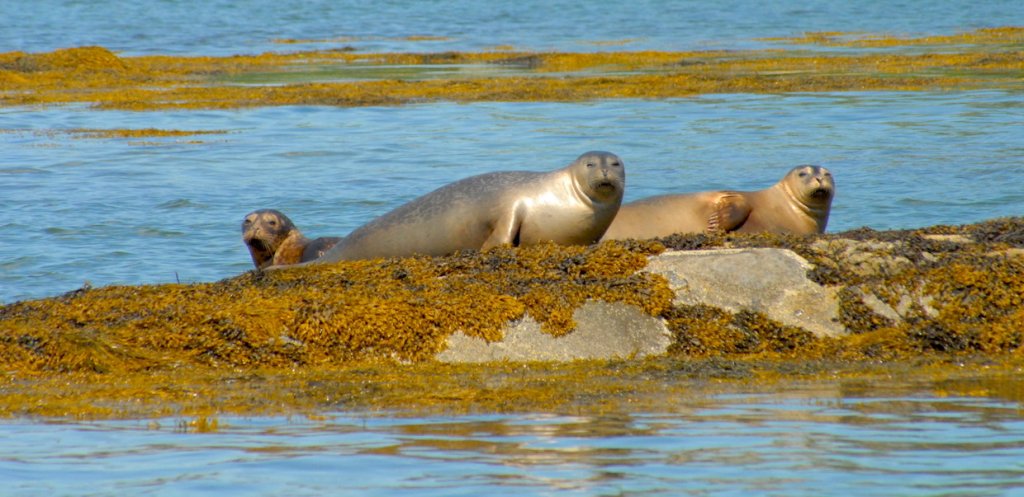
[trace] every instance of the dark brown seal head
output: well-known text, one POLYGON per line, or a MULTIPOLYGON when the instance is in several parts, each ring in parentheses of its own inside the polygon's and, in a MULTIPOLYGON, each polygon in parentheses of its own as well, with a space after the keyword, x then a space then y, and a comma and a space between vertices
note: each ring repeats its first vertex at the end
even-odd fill
POLYGON ((323 237, 312 240, 305 237, 288 217, 279 211, 272 209, 260 209, 247 214, 242 223, 242 239, 248 248, 256 269, 264 269, 270 266, 289 265, 314 260, 335 245, 341 239, 334 237, 323 237))

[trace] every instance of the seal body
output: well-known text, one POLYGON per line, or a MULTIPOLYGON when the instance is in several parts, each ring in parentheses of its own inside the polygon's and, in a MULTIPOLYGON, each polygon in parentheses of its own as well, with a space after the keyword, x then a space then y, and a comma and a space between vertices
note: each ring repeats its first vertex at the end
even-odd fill
POLYGON ((470 249, 485 249, 500 245, 520 246, 548 241, 564 245, 593 243, 599 240, 612 221, 621 203, 625 182, 624 164, 616 155, 607 152, 591 151, 583 154, 565 168, 546 173, 518 171, 489 173, 471 177, 452 183, 411 201, 355 230, 325 254, 318 262, 423 255, 439 256, 470 249))
POLYGON ((279 211, 272 209, 260 209, 247 214, 242 222, 242 238, 249 251, 254 264, 258 270, 273 266, 289 265, 315 260, 336 244, 341 239, 336 237, 323 237, 312 240, 306 238, 288 217, 279 211))
POLYGON ((792 169, 778 183, 764 190, 747 192, 733 191, 711 191, 650 197, 623 205, 603 239, 642 239, 668 236, 677 233, 722 232, 770 232, 800 234, 823 233, 826 227, 835 190, 834 178, 826 168, 813 165, 801 165, 792 169))

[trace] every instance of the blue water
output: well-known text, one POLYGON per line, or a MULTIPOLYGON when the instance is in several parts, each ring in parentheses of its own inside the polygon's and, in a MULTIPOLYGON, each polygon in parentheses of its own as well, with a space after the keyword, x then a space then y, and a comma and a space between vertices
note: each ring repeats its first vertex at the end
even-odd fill
POLYGON ((787 0, 760 3, 747 0, 701 1, 644 0, 620 1, 519 0, 515 2, 423 1, 395 0, 371 2, 327 0, 211 0, 206 2, 179 0, 6 0, 0 3, 0 51, 46 51, 70 46, 101 45, 128 55, 148 54, 231 55, 241 53, 281 52, 350 46, 363 51, 423 51, 478 50, 507 45, 521 50, 601 50, 601 42, 629 42, 616 48, 682 50, 755 48, 765 45, 758 38, 794 36, 807 31, 834 31, 884 33, 903 35, 945 34, 985 27, 1024 25, 1024 5, 1017 0, 916 2, 875 0, 854 2, 787 0), (340 41, 296 45, 275 43, 281 39, 340 41), (408 36, 442 37, 436 41, 407 41, 408 36))
POLYGON ((777 496, 866 495, 927 495, 996 496, 1024 494, 1024 427, 1019 404, 993 399, 962 397, 852 395, 833 384, 805 385, 773 393, 707 393, 697 388, 691 398, 665 400, 666 411, 589 416, 557 414, 435 416, 411 417, 337 413, 321 418, 222 418, 215 433, 195 433, 188 430, 188 420, 165 419, 144 421, 41 424, 18 422, 0 426, 4 452, 0 457, 1 495, 399 495, 772 495, 777 496))
MULTIPOLYGON (((239 238, 242 215, 257 208, 279 208, 311 236, 343 235, 377 214, 457 178, 494 170, 559 168, 590 148, 614 151, 627 163, 627 200, 660 193, 722 188, 755 190, 771 185, 793 165, 816 162, 832 169, 838 185, 829 232, 865 226, 882 229, 965 223, 1024 213, 1024 101, 1020 93, 1001 91, 712 95, 686 99, 548 103, 429 104, 401 107, 280 107, 230 111, 134 112, 97 111, 86 107, 0 108, 0 303, 45 297, 92 285, 211 281, 245 272, 252 266, 239 238), (73 129, 219 130, 219 134, 164 138, 86 138, 73 129)), ((1024 495, 1024 420, 1018 398, 942 396, 926 388, 874 384, 866 393, 842 385, 804 386, 784 382, 777 390, 695 394, 650 408, 591 417, 558 413, 458 416, 340 412, 324 418, 222 418, 215 433, 192 433, 182 419, 79 422, 14 419, 0 424, 0 495, 393 495, 412 492, 422 495, 1024 495)), ((102 45, 125 55, 160 54, 221 55, 347 47, 363 51, 479 50, 502 46, 525 50, 693 50, 772 47, 762 37, 799 35, 806 31, 848 31, 910 35, 947 34, 991 26, 1024 25, 1024 4, 1018 1, 967 2, 676 2, 662 1, 520 2, 155 1, 0 1, 0 51, 47 51, 64 47, 102 45), (284 37, 316 42, 277 44, 284 37), (413 41, 409 35, 443 39, 413 41)))
POLYGON ((317 418, 222 418, 215 432, 192 432, 182 419, 46 424, 15 422, 0 426, 0 477, 5 482, 1 495, 346 495, 618 495, 766 495, 789 496, 848 495, 927 495, 996 496, 1024 494, 1024 424, 1017 403, 964 397, 843 397, 835 385, 804 386, 765 394, 706 394, 696 389, 691 399, 669 400, 673 411, 582 416, 547 414, 400 417, 340 414, 317 418))
POLYGON ((462 177, 495 170, 550 170, 563 166, 588 149, 612 150, 623 158, 627 169, 627 200, 660 193, 729 188, 755 190, 772 185, 793 165, 816 162, 833 170, 838 190, 827 229, 838 231, 864 226, 880 229, 966 223, 1024 212, 1024 104, 1019 93, 982 91, 946 93, 854 93, 767 95, 717 95, 666 101, 628 100, 579 104, 523 103, 438 104, 375 108, 285 107, 216 112, 102 112, 81 108, 0 108, 0 191, 4 215, 0 222, 0 302, 49 296, 91 285, 211 281, 245 272, 252 264, 240 240, 240 221, 248 211, 275 207, 288 214, 308 236, 344 235, 367 220, 425 192, 462 177), (78 128, 148 128, 221 131, 225 133, 167 138, 84 138, 66 132, 78 128))

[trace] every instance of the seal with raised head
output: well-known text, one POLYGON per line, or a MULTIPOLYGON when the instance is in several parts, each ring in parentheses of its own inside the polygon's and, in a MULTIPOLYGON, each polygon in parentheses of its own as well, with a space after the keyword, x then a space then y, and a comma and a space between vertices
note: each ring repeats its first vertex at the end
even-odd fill
POLYGON ((642 239, 668 236, 677 233, 722 232, 770 232, 800 234, 823 233, 826 227, 835 190, 834 180, 828 169, 814 165, 801 165, 792 169, 776 184, 766 189, 748 192, 734 191, 711 191, 683 194, 672 194, 650 197, 622 205, 614 221, 602 239, 642 239))
POLYGON ((248 248, 254 264, 258 270, 273 266, 288 265, 311 261, 321 256, 341 239, 336 237, 323 237, 312 240, 306 238, 288 217, 279 211, 272 209, 260 209, 247 214, 242 223, 242 240, 248 248))
POLYGON ((619 210, 625 186, 625 169, 621 158, 609 152, 591 151, 583 154, 565 168, 549 172, 507 171, 477 175, 449 184, 398 207, 355 230, 316 262, 424 255, 437 256, 450 254, 460 250, 483 249, 501 245, 523 246, 547 241, 565 245, 591 244, 599 240, 619 210))

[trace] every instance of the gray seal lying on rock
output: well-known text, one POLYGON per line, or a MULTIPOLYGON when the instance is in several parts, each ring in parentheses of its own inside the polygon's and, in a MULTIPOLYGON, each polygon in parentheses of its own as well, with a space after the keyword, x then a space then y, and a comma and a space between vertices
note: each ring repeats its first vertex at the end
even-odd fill
POLYGON ((496 172, 469 177, 447 185, 396 208, 352 232, 315 262, 423 255, 439 256, 469 249, 485 249, 500 245, 522 246, 548 241, 565 245, 594 243, 599 240, 614 218, 622 201, 625 183, 624 164, 620 158, 609 152, 591 151, 583 154, 565 168, 550 172, 496 172))
POLYGON ((802 165, 794 168, 776 184, 766 189, 751 192, 729 191, 711 191, 683 194, 662 195, 643 199, 623 205, 602 239, 642 239, 668 236, 677 233, 722 232, 771 232, 801 234, 823 233, 826 227, 835 190, 835 184, 829 169, 813 165, 802 165))

